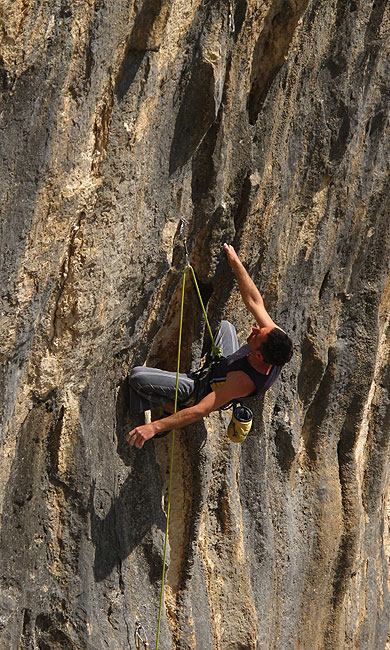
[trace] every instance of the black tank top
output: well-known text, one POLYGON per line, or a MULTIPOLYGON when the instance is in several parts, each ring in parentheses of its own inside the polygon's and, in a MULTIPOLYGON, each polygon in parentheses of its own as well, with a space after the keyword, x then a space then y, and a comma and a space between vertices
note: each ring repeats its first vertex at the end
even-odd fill
POLYGON ((251 394, 240 400, 252 397, 265 392, 277 379, 282 369, 280 366, 272 366, 270 372, 266 375, 255 370, 249 363, 247 356, 250 352, 249 345, 246 344, 234 353, 226 357, 223 357, 213 363, 210 371, 207 364, 198 371, 191 373, 187 373, 189 377, 196 380, 195 399, 197 403, 212 390, 212 384, 216 384, 225 382, 229 372, 236 371, 243 371, 249 376, 255 385, 255 389, 251 394))
POLYGON ((248 397, 251 397, 263 393, 272 386, 280 374, 282 367, 280 366, 272 366, 270 371, 267 375, 260 372, 253 368, 249 362, 247 357, 250 352, 249 344, 246 344, 233 354, 226 357, 227 363, 227 372, 236 371, 240 370, 249 376, 254 383, 256 388, 248 397))

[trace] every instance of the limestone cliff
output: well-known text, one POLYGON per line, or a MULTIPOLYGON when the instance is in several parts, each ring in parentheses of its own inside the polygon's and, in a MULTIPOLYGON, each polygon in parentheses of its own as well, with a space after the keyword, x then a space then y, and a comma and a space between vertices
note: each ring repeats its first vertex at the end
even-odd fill
MULTIPOLYGON (((127 448, 123 437, 135 420, 128 412, 127 373, 136 362, 175 368, 179 288, 184 261, 180 222, 184 218, 189 251, 214 326, 222 316, 234 321, 242 340, 250 324, 220 247, 223 241, 233 242, 256 282, 274 319, 295 338, 295 356, 266 398, 254 402, 255 427, 242 447, 228 442, 225 414, 217 414, 177 434, 167 579, 160 648, 211 650, 389 649, 390 464, 389 279, 389 228, 390 4, 382 0, 3 0, 0 11, 1 165, 1 416, 2 420, 0 648, 5 649, 93 650, 134 648, 135 621, 141 621, 154 648, 161 575, 170 438, 148 442, 142 451, 127 448)), ((191 286, 187 289, 183 367, 196 366, 201 355, 204 324, 191 286)))

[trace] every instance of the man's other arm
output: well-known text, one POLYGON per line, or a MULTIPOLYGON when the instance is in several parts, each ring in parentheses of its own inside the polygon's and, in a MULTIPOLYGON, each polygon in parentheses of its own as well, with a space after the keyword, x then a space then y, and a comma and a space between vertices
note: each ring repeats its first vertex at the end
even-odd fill
POLYGON ((225 383, 214 391, 205 396, 199 403, 191 407, 186 408, 165 418, 143 425, 137 427, 130 431, 127 438, 131 445, 142 448, 145 441, 151 438, 156 434, 173 429, 179 429, 200 420, 211 413, 232 400, 247 396, 254 391, 255 385, 248 375, 241 371, 236 371, 229 374, 225 383))

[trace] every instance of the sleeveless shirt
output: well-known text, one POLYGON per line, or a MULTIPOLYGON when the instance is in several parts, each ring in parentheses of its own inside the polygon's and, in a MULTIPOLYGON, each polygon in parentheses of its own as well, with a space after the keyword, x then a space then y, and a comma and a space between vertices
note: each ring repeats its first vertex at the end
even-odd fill
POLYGON ((247 399, 262 393, 272 386, 280 374, 282 366, 272 366, 270 372, 266 375, 254 369, 250 364, 247 357, 250 352, 249 344, 245 344, 234 353, 226 357, 222 357, 213 364, 210 373, 207 364, 198 371, 188 373, 188 377, 195 379, 196 383, 195 392, 195 400, 197 404, 206 395, 212 391, 212 384, 217 385, 226 381, 227 374, 232 371, 242 371, 249 376, 255 385, 255 390, 247 396, 239 400, 247 399))
POLYGON ((271 387, 281 373, 282 367, 280 366, 272 366, 268 375, 261 373, 251 366, 247 358, 250 352, 250 348, 248 344, 245 344, 234 353, 226 357, 227 363, 227 372, 240 370, 247 374, 254 383, 256 388, 248 397, 251 397, 264 392, 271 387))

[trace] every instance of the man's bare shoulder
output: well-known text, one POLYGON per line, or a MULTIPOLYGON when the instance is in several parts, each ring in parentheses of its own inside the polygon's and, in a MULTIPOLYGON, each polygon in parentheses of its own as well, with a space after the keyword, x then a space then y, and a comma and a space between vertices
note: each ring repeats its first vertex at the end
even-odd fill
POLYGON ((240 370, 236 370, 228 372, 227 379, 225 385, 229 385, 229 390, 236 393, 231 399, 243 397, 250 395, 256 388, 254 383, 252 379, 244 372, 240 370))

